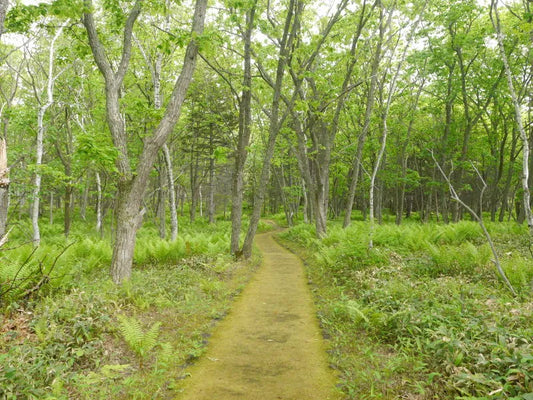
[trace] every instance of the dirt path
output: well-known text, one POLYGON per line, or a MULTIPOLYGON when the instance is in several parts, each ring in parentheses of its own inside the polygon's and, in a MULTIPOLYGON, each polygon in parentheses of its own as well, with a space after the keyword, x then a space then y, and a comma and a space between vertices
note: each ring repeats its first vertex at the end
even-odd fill
POLYGON ((335 378, 333 372, 328 368, 324 346, 315 315, 315 311, 307 285, 302 264, 299 258, 277 244, 270 233, 257 235, 256 242, 264 257, 263 264, 236 302, 227 318, 220 323, 211 339, 207 353, 190 371, 191 377, 179 399, 188 400, 222 400, 235 399, 258 400, 331 400, 340 398, 335 389, 335 378))

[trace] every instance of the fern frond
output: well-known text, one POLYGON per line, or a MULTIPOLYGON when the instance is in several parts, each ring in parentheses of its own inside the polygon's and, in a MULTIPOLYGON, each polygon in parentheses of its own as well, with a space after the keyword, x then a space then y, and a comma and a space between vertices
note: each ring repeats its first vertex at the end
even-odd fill
POLYGON ((147 332, 143 331, 141 324, 136 318, 129 318, 123 315, 119 315, 118 319, 120 324, 119 329, 124 339, 128 345, 139 357, 144 358, 158 343, 159 330, 162 323, 157 322, 151 326, 147 332))
POLYGON ((144 334, 141 340, 141 348, 143 353, 142 356, 143 356, 154 348, 158 342, 159 331, 161 324, 160 322, 156 322, 156 323, 152 325, 148 331, 144 334))

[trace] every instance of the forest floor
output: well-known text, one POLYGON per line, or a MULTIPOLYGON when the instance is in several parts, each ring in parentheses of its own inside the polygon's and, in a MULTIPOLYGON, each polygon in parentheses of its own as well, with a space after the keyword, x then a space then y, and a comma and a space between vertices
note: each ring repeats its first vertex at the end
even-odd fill
POLYGON ((335 377, 327 362, 326 350, 316 316, 316 312, 307 283, 302 262, 299 258, 276 243, 271 232, 256 236, 256 243, 263 256, 263 264, 234 305, 231 312, 219 325, 211 338, 207 352, 201 360, 189 370, 191 377, 186 380, 184 389, 179 399, 211 400, 242 399, 253 400, 288 399, 337 399, 342 396, 335 389, 335 377))

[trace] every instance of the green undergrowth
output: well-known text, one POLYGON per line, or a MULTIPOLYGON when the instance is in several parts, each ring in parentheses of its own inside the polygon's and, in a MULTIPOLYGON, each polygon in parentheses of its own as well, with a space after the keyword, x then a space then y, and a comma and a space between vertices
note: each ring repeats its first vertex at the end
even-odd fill
POLYGON ((369 248, 369 227, 364 222, 355 222, 346 231, 336 224, 330 225, 328 235, 321 240, 316 240, 313 226, 298 225, 280 234, 280 239, 305 259, 324 333, 331 341, 330 359, 338 370, 343 390, 349 399, 514 399, 531 400, 533 389, 533 261, 527 247, 527 228, 512 224, 488 225, 496 241, 505 271, 520 296, 513 298, 495 273, 492 257, 479 226, 470 221, 449 225, 426 224, 378 225, 373 235, 374 248, 369 248))
POLYGON ((13 288, 3 293, 0 329, 0 399, 165 399, 174 397, 185 374, 184 368, 203 353, 211 331, 216 321, 224 317, 234 297, 244 286, 258 260, 249 263, 235 262, 228 254, 229 221, 222 221, 213 226, 202 222, 181 228, 179 238, 174 242, 154 238, 157 230, 147 227, 139 232, 135 256, 135 263, 131 279, 120 286, 114 285, 107 276, 111 250, 109 242, 89 233, 74 232, 68 240, 58 235, 47 235, 35 253, 28 245, 18 246, 16 233, 10 243, 16 247, 1 252, 0 289, 13 288), (28 294, 42 279, 46 278, 38 289, 28 294))

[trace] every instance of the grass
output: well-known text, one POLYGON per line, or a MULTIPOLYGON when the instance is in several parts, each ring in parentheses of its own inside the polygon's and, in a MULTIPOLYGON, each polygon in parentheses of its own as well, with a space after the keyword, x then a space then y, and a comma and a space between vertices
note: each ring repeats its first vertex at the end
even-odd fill
POLYGON ((60 225, 47 227, 41 246, 33 253, 32 244, 25 244, 28 228, 22 223, 12 234, 10 245, 14 249, 1 252, 0 288, 14 287, 1 293, 3 318, 0 322, 0 399, 96 399, 103 398, 124 399, 173 398, 179 389, 179 383, 185 373, 184 368, 202 354, 213 326, 225 315, 235 295, 240 291, 258 262, 236 263, 228 254, 229 222, 223 220, 213 226, 201 221, 193 225, 181 224, 179 239, 174 242, 156 239, 157 230, 149 225, 139 231, 131 280, 120 286, 115 286, 109 279, 107 270, 111 257, 109 238, 101 239, 78 225, 68 240, 62 237, 60 225), (24 295, 46 275, 50 275, 37 291, 24 295))
POLYGON ((501 252, 505 270, 520 296, 513 299, 497 277, 481 232, 475 223, 463 222, 452 225, 425 224, 383 225, 376 227, 373 249, 368 248, 368 226, 363 222, 355 222, 345 231, 337 224, 331 225, 327 236, 322 241, 315 239, 313 226, 299 225, 280 235, 281 240, 305 258, 309 276, 318 306, 319 317, 325 334, 331 341, 330 360, 339 372, 343 389, 349 399, 530 399, 533 391, 533 305, 532 301, 533 263, 523 240, 527 228, 509 224, 488 224, 501 252))

